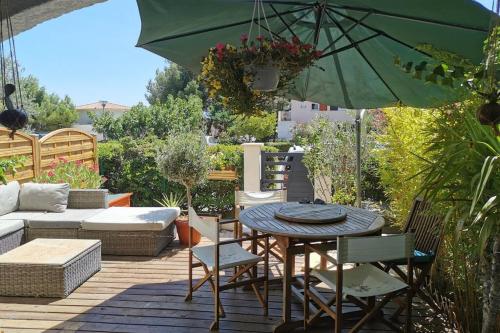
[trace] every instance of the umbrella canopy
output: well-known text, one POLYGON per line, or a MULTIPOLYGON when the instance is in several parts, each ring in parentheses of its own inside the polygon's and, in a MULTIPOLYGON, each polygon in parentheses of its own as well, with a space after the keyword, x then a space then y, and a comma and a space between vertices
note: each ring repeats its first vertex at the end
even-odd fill
MULTIPOLYGON (((483 42, 486 38, 492 13, 473 0, 431 0, 411 1, 389 0, 328 0, 316 1, 296 0, 292 1, 262 0, 270 29, 274 35, 288 39, 297 35, 302 42, 315 44, 324 54, 317 64, 323 69, 312 67, 304 70, 295 82, 295 90, 291 92, 289 97, 301 100, 309 100, 342 107, 359 109, 391 106, 399 102, 416 107, 430 107, 457 100, 457 92, 450 88, 417 80, 394 64, 395 57, 416 63, 423 61, 433 62, 429 55, 414 48, 421 44, 430 44, 434 47, 461 55, 474 63, 479 63, 482 58, 483 42)), ((200 62, 209 48, 220 42, 239 45, 240 35, 249 31, 255 1, 235 0, 137 0, 142 21, 142 29, 137 45, 197 72, 200 68, 200 62)), ((260 28, 264 34, 267 30, 267 26, 261 19, 260 28)), ((254 17, 254 32, 260 24, 254 17)))
POLYGON ((11 0, 7 2, 4 0, 2 4, 4 12, 3 16, 10 15, 12 18, 12 22, 14 35, 30 29, 39 24, 75 10, 79 9, 98 3, 106 1, 107 0, 21 0, 11 0))

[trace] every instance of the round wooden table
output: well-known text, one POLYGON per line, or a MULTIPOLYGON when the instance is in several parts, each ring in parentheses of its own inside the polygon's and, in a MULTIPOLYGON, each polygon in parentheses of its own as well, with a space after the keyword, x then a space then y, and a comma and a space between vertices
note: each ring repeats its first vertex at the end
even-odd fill
POLYGON ((292 223, 275 217, 275 211, 286 205, 291 205, 297 203, 275 203, 261 205, 242 210, 239 217, 240 223, 253 230, 272 235, 276 238, 281 249, 284 263, 283 288, 283 304, 282 323, 276 328, 274 332, 286 332, 303 322, 291 322, 291 297, 292 291, 297 294, 292 288, 292 278, 294 267, 295 256, 304 253, 303 242, 323 242, 326 248, 335 246, 336 237, 372 235, 379 233, 385 223, 382 216, 364 209, 347 206, 341 206, 347 211, 347 216, 344 221, 325 224, 292 223))

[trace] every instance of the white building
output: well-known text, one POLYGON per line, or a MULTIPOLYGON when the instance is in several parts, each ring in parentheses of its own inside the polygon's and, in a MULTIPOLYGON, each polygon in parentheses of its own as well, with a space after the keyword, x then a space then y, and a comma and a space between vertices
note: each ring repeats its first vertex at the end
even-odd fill
POLYGON ((100 117, 104 111, 109 111, 114 118, 117 118, 121 116, 126 112, 130 110, 130 107, 105 101, 98 101, 98 102, 77 106, 76 109, 79 115, 79 117, 73 126, 73 127, 87 132, 92 134, 97 135, 98 140, 102 140, 102 135, 95 133, 92 126, 92 122, 88 114, 90 112, 95 113, 100 117))
POLYGON ((307 123, 319 116, 327 118, 332 121, 339 121, 354 122, 354 115, 346 109, 342 109, 322 104, 312 102, 304 101, 291 100, 290 105, 290 110, 279 112, 278 123, 278 139, 288 140, 292 138, 294 128, 298 125, 307 123))

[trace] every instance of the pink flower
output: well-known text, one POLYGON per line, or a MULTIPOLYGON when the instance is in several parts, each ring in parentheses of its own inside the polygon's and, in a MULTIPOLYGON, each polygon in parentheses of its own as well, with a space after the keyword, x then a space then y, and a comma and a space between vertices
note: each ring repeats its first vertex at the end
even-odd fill
POLYGON ((219 61, 222 61, 223 57, 223 53, 225 48, 225 45, 222 43, 217 43, 216 46, 217 57, 219 61))
POLYGON ((76 160, 76 165, 79 166, 80 166, 84 163, 83 162, 82 160, 78 160, 77 162, 76 160))
POLYGON ((245 33, 240 36, 240 40, 243 44, 247 44, 246 43, 248 40, 248 35, 245 33))
POLYGON ((296 36, 293 36, 292 41, 294 44, 299 44, 301 43, 300 39, 296 36))
POLYGON ((216 49, 218 52, 222 52, 225 48, 225 45, 224 44, 219 42, 219 43, 216 44, 216 49))
POLYGON ((64 163, 67 163, 69 161, 67 159, 63 157, 59 157, 58 160, 64 163))
POLYGON ((55 175, 56 174, 52 171, 49 171, 47 175, 50 177, 54 177, 55 175))
POLYGON ((320 58, 323 53, 322 51, 318 50, 317 49, 314 53, 315 57, 320 58))
POLYGON ((260 35, 259 34, 256 38, 257 41, 262 42, 264 40, 264 36, 260 35))

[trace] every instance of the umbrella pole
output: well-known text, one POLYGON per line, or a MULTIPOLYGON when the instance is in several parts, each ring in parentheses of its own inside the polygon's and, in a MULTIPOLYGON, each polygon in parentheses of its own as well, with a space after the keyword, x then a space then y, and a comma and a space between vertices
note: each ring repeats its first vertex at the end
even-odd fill
POLYGON ((361 199, 362 201, 361 192, 362 191, 361 184, 361 128, 362 120, 365 110, 361 110, 357 109, 356 112, 355 124, 356 130, 356 201, 355 203, 357 207, 361 207, 361 199))

